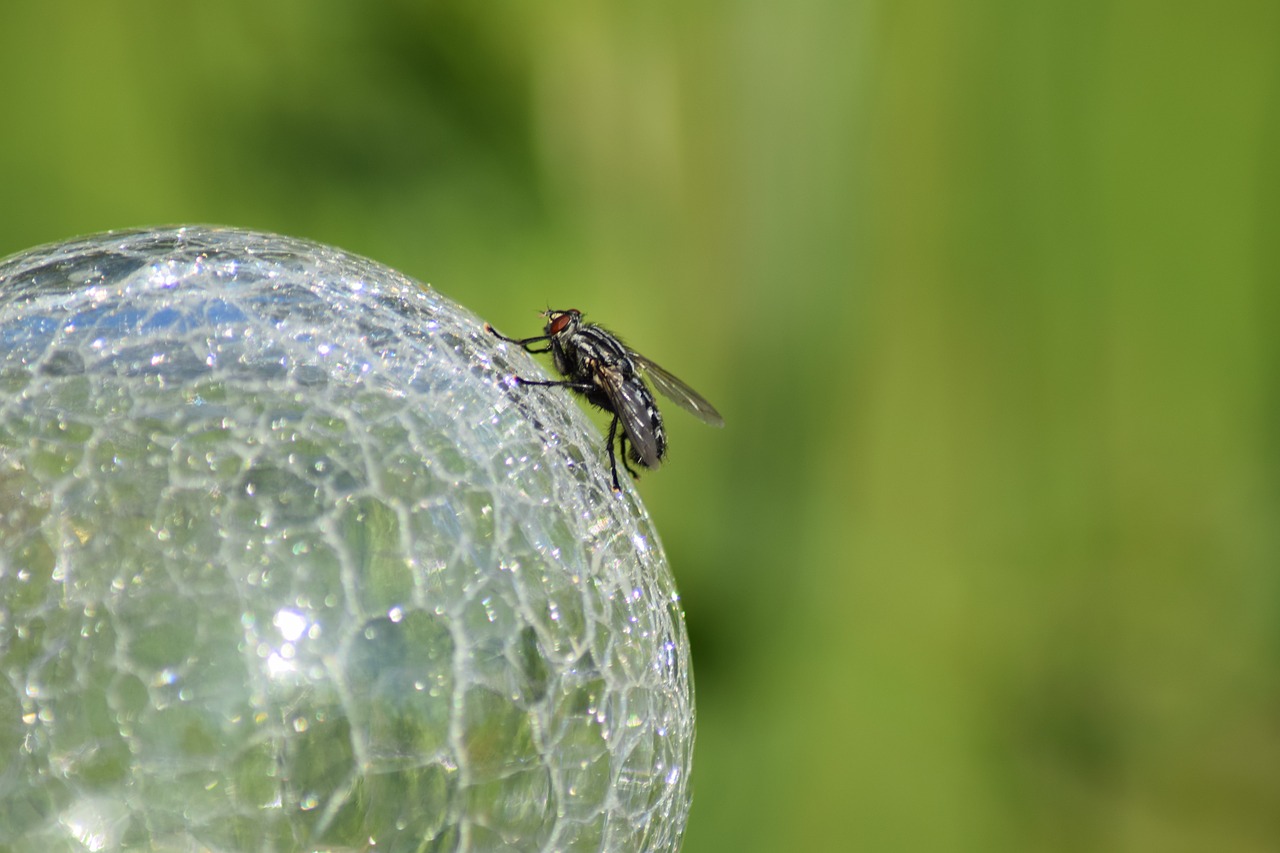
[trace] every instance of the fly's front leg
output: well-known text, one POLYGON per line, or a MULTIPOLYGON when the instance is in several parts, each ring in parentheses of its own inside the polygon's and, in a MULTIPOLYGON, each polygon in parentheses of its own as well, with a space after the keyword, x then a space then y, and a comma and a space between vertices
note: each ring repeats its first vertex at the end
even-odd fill
POLYGON ((536 336, 520 339, 514 339, 503 335, 486 322, 483 327, 485 331, 493 335, 503 341, 519 345, 528 352, 533 353, 545 353, 551 351, 551 345, 549 342, 544 348, 532 348, 530 344, 551 340, 549 335, 536 336))

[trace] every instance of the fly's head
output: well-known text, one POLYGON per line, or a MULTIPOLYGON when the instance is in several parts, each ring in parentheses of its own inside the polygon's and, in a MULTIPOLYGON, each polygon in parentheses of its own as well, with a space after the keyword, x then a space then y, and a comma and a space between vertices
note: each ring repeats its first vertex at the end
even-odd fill
POLYGON ((558 310, 549 309, 542 314, 546 318, 545 333, 550 341, 550 347, 555 367, 562 375, 584 379, 578 358, 575 338, 580 330, 582 313, 576 309, 558 310))
POLYGON ((558 342, 563 343, 573 337, 578 331, 581 325, 582 312, 576 309, 556 310, 549 309, 541 315, 546 317, 545 334, 558 342))

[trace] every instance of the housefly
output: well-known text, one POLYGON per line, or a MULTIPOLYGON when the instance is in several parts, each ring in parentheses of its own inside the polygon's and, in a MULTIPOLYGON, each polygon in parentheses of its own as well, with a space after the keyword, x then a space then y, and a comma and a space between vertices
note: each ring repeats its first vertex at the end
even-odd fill
POLYGON ((535 380, 515 376, 517 383, 524 385, 568 388, 584 396, 588 402, 612 415, 607 442, 614 491, 620 491, 614 445, 616 439, 624 467, 633 478, 639 477, 627 460, 649 469, 657 469, 666 454, 667 444, 663 421, 652 393, 644 380, 645 375, 659 392, 707 424, 723 427, 723 419, 713 406, 681 380, 650 360, 630 349, 614 334, 600 326, 584 321, 582 311, 569 309, 544 311, 546 323, 543 335, 519 339, 505 337, 486 323, 484 329, 501 340, 519 345, 531 353, 551 353, 556 371, 566 378, 559 380, 535 380))

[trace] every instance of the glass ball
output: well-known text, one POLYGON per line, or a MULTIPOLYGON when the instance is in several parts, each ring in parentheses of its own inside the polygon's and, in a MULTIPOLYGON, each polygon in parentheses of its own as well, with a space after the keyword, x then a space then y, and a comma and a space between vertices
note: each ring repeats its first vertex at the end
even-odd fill
POLYGON ((688 813, 694 714, 688 643, 675 586, 652 523, 629 486, 613 494, 601 435, 566 391, 518 386, 510 378, 543 370, 526 353, 485 333, 481 321, 437 292, 381 265, 316 243, 241 230, 193 227, 106 234, 27 251, 0 262, 0 846, 12 850, 677 850, 688 813))

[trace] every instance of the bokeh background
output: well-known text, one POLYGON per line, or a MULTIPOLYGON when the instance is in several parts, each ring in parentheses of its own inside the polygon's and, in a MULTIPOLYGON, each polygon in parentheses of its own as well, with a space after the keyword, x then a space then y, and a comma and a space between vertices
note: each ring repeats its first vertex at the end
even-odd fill
POLYGON ((696 665, 700 726, 686 852, 805 850, 944 851, 1267 851, 1280 849, 1280 91, 1280 5, 1273 2, 714 2, 238 0, 192 3, 11 0, 0 6, 0 254, 111 227, 187 222, 233 224, 317 239, 372 257, 428 282, 510 333, 533 334, 543 307, 580 307, 701 390, 726 416, 726 430, 710 430, 670 407, 671 464, 640 481, 684 594, 696 665))

